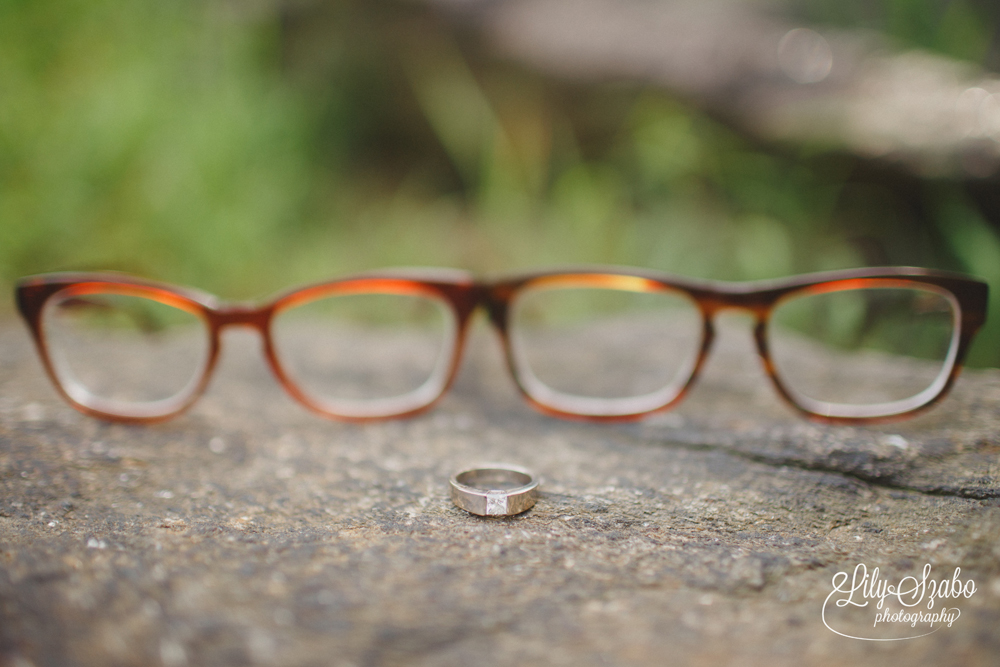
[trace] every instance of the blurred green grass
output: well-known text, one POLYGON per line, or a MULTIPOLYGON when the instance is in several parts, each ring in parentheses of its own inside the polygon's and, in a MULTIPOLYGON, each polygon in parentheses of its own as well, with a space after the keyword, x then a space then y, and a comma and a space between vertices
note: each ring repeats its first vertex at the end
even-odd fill
MULTIPOLYGON (((4 291, 22 274, 69 269, 114 269, 196 286, 232 298, 258 296, 295 284, 385 265, 446 265, 491 272, 539 265, 590 262, 646 266, 693 276, 738 280, 876 263, 925 265, 967 271, 991 281, 991 323, 971 354, 975 365, 1000 365, 1000 239, 955 181, 934 181, 920 196, 932 223, 915 224, 896 194, 876 184, 857 182, 851 158, 807 146, 763 149, 661 92, 626 85, 576 86, 549 81, 511 65, 472 59, 460 39, 409 3, 338 2, 312 6, 230 2, 71 0, 10 0, 0 4, 0 278, 4 291)), ((886 0, 868 21, 906 43, 968 58, 985 59, 990 39, 974 5, 952 2, 948 21, 933 23, 937 4, 886 0)), ((873 10, 825 2, 813 19, 842 24, 873 10)))

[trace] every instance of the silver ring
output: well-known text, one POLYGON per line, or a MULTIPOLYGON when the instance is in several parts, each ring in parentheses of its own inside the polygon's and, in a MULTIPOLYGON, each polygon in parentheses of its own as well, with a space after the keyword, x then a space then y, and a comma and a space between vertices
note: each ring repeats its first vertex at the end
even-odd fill
POLYGON ((455 505, 473 514, 481 516, 508 516, 518 514, 531 508, 536 502, 538 495, 538 482, 528 470, 516 466, 491 464, 457 473, 450 479, 451 497, 455 505))

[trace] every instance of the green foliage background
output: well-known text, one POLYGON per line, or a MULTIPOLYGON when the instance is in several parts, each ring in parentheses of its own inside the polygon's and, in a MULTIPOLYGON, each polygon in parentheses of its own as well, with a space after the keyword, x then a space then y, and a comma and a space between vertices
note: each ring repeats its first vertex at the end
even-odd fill
MULTIPOLYGON (((486 60, 414 3, 344 1, 310 4, 176 0, 6 0, 0 4, 0 278, 5 294, 19 275, 63 269, 115 269, 197 286, 234 299, 257 296, 298 283, 388 265, 448 265, 489 272, 546 264, 589 262, 629 264, 718 279, 751 279, 872 263, 913 264, 968 271, 992 282, 991 322, 972 353, 973 364, 1000 365, 1000 239, 955 181, 929 181, 918 195, 931 220, 915 221, 891 191, 852 179, 856 166, 850 157, 814 147, 759 147, 665 94, 625 84, 586 87, 550 81, 509 64, 486 60)), ((929 48, 960 58, 989 61, 993 11, 989 4, 924 0, 868 2, 806 3, 796 11, 811 21, 882 30, 904 47, 929 48)))

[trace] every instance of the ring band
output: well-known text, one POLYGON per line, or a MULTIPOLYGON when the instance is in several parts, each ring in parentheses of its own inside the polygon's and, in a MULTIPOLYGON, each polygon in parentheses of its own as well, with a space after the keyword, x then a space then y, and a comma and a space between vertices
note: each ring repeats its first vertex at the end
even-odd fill
POLYGON ((519 467, 506 465, 486 465, 456 474, 450 479, 451 497, 455 505, 469 513, 481 516, 508 516, 521 513, 531 508, 536 502, 538 495, 538 482, 528 470, 519 467))

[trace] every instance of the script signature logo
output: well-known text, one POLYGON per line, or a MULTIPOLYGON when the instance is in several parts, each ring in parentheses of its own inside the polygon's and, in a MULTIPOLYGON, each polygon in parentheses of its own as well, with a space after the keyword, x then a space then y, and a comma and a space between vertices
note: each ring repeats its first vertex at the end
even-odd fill
POLYGON ((977 590, 972 578, 964 581, 960 578, 961 568, 956 567, 951 577, 934 580, 931 576, 932 566, 925 563, 920 577, 907 576, 894 583, 880 577, 878 566, 870 572, 865 564, 858 564, 851 575, 844 571, 837 572, 832 579, 833 589, 824 601, 822 612, 823 623, 831 631, 844 637, 868 641, 896 641, 926 636, 944 627, 951 627, 961 616, 960 608, 941 605, 935 610, 938 601, 971 597, 977 590), (835 608, 865 608, 872 601, 878 601, 871 609, 875 610, 873 628, 884 627, 882 631, 906 636, 876 637, 860 637, 842 632, 831 626, 828 616, 834 609, 827 610, 831 600, 835 608), (892 607, 898 603, 898 610, 892 607))

